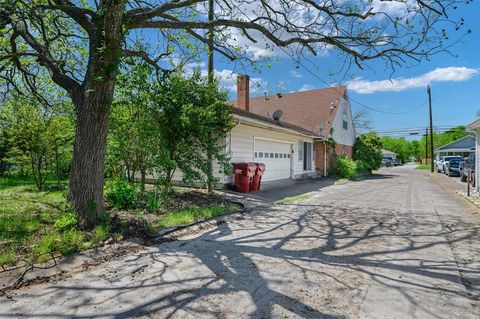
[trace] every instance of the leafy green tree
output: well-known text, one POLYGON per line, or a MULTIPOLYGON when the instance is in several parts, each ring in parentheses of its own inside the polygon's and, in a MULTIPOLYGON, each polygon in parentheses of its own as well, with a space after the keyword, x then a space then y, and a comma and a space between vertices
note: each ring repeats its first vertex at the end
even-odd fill
POLYGON ((159 129, 159 126, 153 122, 148 110, 148 105, 152 92, 152 79, 148 77, 153 73, 150 67, 143 63, 134 65, 118 78, 118 82, 115 99, 113 105, 112 115, 109 129, 107 153, 107 172, 118 176, 122 176, 126 175, 128 181, 133 182, 136 172, 140 172, 142 185, 144 185, 147 172, 151 169, 151 155, 152 131, 159 129))
POLYGON ((381 151, 383 146, 380 137, 373 133, 368 133, 359 135, 356 140, 353 149, 353 159, 357 161, 361 161, 365 164, 367 169, 372 170, 377 169, 381 166, 382 162, 382 155, 381 151))
POLYGON ((228 165, 228 159, 225 154, 221 141, 226 135, 232 126, 231 115, 232 108, 226 103, 227 97, 226 93, 218 91, 218 83, 209 84, 206 79, 201 77, 199 72, 195 72, 190 78, 186 78, 179 74, 172 74, 153 86, 149 107, 149 113, 154 122, 158 127, 154 132, 152 155, 154 163, 154 169, 163 185, 168 189, 171 185, 175 172, 181 171, 184 181, 188 183, 212 180, 214 172, 210 169, 209 158, 217 162, 224 171, 228 165))
POLYGON ((24 100, 17 99, 6 104, 1 110, 2 116, 5 121, 5 136, 10 147, 7 152, 7 159, 11 164, 19 166, 22 171, 27 172, 34 180, 39 191, 43 189, 47 178, 53 171, 59 181, 60 177, 60 157, 71 152, 71 148, 66 145, 72 141, 73 133, 73 124, 69 116, 58 109, 52 109, 44 106, 34 100, 22 99, 24 100))

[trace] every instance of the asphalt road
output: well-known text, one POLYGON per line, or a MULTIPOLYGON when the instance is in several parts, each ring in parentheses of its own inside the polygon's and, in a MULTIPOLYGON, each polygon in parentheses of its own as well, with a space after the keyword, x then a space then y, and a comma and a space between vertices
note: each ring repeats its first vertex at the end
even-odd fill
POLYGON ((447 177, 416 170, 411 167, 382 169, 382 175, 342 185, 332 185, 311 193, 309 198, 286 204, 257 209, 242 217, 233 217, 217 228, 208 230, 200 234, 150 248, 139 254, 131 255, 56 281, 18 290, 11 298, 0 297, 0 317, 68 318, 72 317, 109 318, 151 317, 156 318, 421 318, 478 318, 478 306, 480 270, 479 211, 451 191, 447 177))

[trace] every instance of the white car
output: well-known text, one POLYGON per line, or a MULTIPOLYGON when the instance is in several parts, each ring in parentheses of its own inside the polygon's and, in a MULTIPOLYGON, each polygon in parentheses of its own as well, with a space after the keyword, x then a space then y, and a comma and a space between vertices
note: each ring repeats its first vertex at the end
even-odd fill
POLYGON ((460 156, 444 156, 437 160, 436 161, 436 169, 438 173, 446 172, 445 171, 445 167, 446 163, 453 159, 458 159, 462 160, 464 159, 460 156))

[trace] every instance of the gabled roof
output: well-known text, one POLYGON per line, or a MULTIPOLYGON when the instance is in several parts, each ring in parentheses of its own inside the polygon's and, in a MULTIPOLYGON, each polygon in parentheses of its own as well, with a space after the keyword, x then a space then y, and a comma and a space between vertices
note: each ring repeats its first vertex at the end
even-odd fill
MULTIPOLYGON (((323 123, 325 125, 321 135, 328 135, 336 114, 339 107, 331 108, 333 102, 336 107, 346 94, 346 86, 327 88, 281 94, 281 96, 274 95, 272 96, 250 98, 250 112, 266 117, 271 118, 271 115, 277 110, 283 111, 282 121, 315 133, 319 136, 320 132, 319 126, 323 123)), ((236 102, 231 101, 232 104, 236 102)))
POLYGON ((387 149, 383 149, 381 150, 382 154, 387 154, 398 155, 398 154, 392 151, 386 150, 387 149))
POLYGON ((452 151, 459 150, 469 150, 475 147, 475 137, 471 136, 466 136, 464 137, 459 139, 435 149, 435 151, 444 151, 448 150, 452 151))
POLYGON ((268 124, 276 126, 276 127, 294 131, 302 134, 309 135, 313 137, 320 137, 319 134, 312 131, 306 130, 304 128, 288 123, 281 121, 275 121, 273 118, 260 115, 250 112, 248 112, 242 109, 234 107, 232 112, 237 115, 268 124))

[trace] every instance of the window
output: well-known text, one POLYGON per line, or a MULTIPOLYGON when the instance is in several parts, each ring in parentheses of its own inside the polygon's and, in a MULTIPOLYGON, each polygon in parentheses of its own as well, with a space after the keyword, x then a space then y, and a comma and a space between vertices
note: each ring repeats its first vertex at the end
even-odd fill
POLYGON ((314 141, 312 148, 313 146, 312 155, 312 160, 315 161, 316 159, 316 144, 314 141))
POLYGON ((275 158, 279 158, 279 154, 277 153, 275 153, 275 158))
POLYGON ((274 158, 274 153, 270 153, 270 158, 274 158))
POLYGON ((269 156, 268 157, 269 153, 265 153, 265 158, 268 158, 269 156))
POLYGON ((263 152, 259 152, 259 158, 263 158, 263 152))
POLYGON ((348 129, 348 117, 346 112, 344 112, 342 116, 343 122, 343 127, 344 129, 348 129))
POLYGON ((257 158, 258 157, 257 154, 258 156, 257 152, 255 152, 254 157, 257 158))
POLYGON ((290 154, 288 154, 288 158, 290 158, 290 154))

